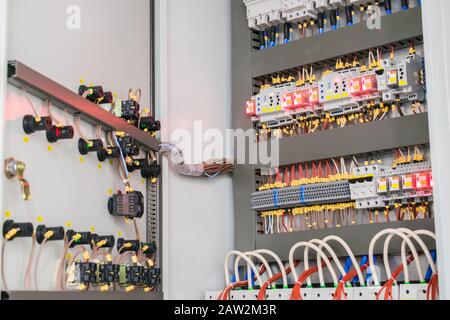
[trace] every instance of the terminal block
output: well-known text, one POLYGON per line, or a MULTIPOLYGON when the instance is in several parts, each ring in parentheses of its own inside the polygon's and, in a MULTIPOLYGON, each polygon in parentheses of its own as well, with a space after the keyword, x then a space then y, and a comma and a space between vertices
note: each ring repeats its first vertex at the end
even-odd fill
POLYGON ((94 263, 88 262, 76 262, 75 267, 75 279, 76 283, 83 284, 93 284, 97 283, 97 269, 98 265, 94 263))
POLYGON ((109 213, 113 216, 119 216, 131 218, 142 218, 144 211, 144 198, 143 193, 136 191, 124 194, 120 193, 115 195, 109 199, 108 203, 108 207, 109 213))
POLYGON ((323 183, 300 186, 301 187, 291 187, 266 191, 256 192, 251 195, 251 205, 253 210, 259 211, 306 206, 317 204, 337 203, 349 201, 351 200, 350 186, 349 181, 340 181, 323 183))
POLYGON ((109 264, 98 264, 97 267, 97 276, 96 283, 103 284, 107 284, 118 283, 119 281, 120 266, 119 265, 109 264))

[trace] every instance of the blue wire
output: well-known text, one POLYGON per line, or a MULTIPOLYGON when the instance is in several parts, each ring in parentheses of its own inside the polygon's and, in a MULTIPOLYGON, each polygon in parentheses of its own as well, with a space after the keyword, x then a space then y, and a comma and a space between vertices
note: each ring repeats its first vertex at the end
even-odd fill
MULTIPOLYGON (((368 268, 366 276, 366 283, 368 283, 372 278, 372 270, 369 268, 368 268)), ((375 256, 374 256, 374 263, 375 265, 377 261, 377 257, 375 256)))
MULTIPOLYGON (((350 270, 352 266, 352 261, 350 257, 347 257, 344 267, 345 274, 349 273, 350 270)), ((341 281, 343 278, 343 276, 341 275, 339 280, 341 281)))
MULTIPOLYGON (((426 274, 425 279, 427 282, 430 281, 431 277, 433 272, 431 266, 429 266, 429 267, 426 274)), ((437 254, 435 250, 432 250, 431 253, 432 258, 434 263, 436 263, 437 259, 437 254)))
POLYGON ((123 153, 122 148, 121 148, 116 135, 114 131, 112 134, 112 135, 115 142, 118 147, 119 147, 120 153, 122 164, 124 168, 125 174, 126 172, 126 176, 127 180, 129 178, 129 174, 126 163, 123 153))

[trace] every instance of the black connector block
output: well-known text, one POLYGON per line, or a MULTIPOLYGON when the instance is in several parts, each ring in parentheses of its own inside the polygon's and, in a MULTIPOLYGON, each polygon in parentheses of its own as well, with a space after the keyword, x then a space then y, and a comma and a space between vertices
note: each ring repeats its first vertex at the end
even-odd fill
POLYGON ((49 228, 44 225, 39 225, 36 230, 36 240, 38 244, 42 244, 44 242, 46 233, 52 230, 53 234, 49 239, 48 237, 47 241, 60 241, 64 240, 65 235, 65 231, 63 227, 53 227, 49 228))
POLYGON ((32 134, 36 132, 37 131, 47 131, 51 129, 52 125, 52 121, 51 117, 42 117, 37 121, 35 116, 30 115, 26 115, 23 119, 23 124, 22 122, 24 132, 27 134, 32 134))
POLYGON ((161 130, 161 125, 160 121, 155 120, 154 117, 150 117, 142 117, 140 123, 140 129, 147 132, 157 132, 161 130))
POLYGON ((105 241, 105 244, 102 245, 101 248, 113 248, 115 244, 115 237, 112 235, 101 236, 96 234, 91 234, 91 240, 90 242, 92 247, 103 241, 105 241))
POLYGON ((3 237, 6 237, 7 233, 11 231, 13 229, 20 229, 15 235, 8 240, 8 241, 12 241, 16 238, 29 238, 33 236, 34 227, 32 223, 17 223, 12 220, 6 220, 3 225, 3 237))
POLYGON ((109 147, 107 148, 102 148, 101 150, 97 151, 97 157, 100 162, 103 162, 108 159, 116 159, 120 158, 121 152, 120 148, 116 147, 109 147))
POLYGON ((117 251, 121 253, 121 254, 127 252, 133 252, 138 253, 141 247, 140 246, 140 242, 137 240, 126 240, 122 238, 121 238, 117 240, 117 251), (128 246, 126 245, 129 244, 128 246))
POLYGON ((73 237, 78 234, 81 236, 78 240, 73 241, 73 242, 70 246, 70 248, 73 248, 80 245, 90 245, 92 236, 91 232, 77 232, 73 230, 68 230, 66 233, 66 238, 67 236, 69 242, 72 241, 73 237))
POLYGON ((157 249, 156 243, 142 243, 141 246, 142 252, 145 256, 149 257, 154 254, 156 253, 157 249), (143 249, 146 248, 145 250, 143 249))
POLYGON ((150 179, 157 178, 161 175, 161 166, 157 164, 153 164, 151 165, 145 166, 142 168, 141 169, 141 174, 142 178, 146 179, 150 179))
POLYGON ((142 193, 138 191, 128 193, 124 194, 120 193, 115 195, 109 199, 108 204, 108 209, 109 213, 113 216, 127 217, 131 219, 136 218, 142 218, 144 211, 144 197, 142 193))
POLYGON ((75 266, 76 266, 75 273, 76 271, 76 280, 78 283, 87 284, 92 284, 97 282, 97 269, 98 265, 94 263, 86 262, 77 262, 75 266))
POLYGON ((131 163, 127 164, 127 168, 130 173, 131 173, 137 170, 140 170, 149 165, 148 160, 149 159, 144 158, 142 159, 133 159, 133 161, 131 163))
POLYGON ((74 128, 71 126, 67 126, 61 127, 53 126, 46 132, 47 140, 51 143, 55 143, 59 141, 60 140, 69 140, 74 138, 74 128))
POLYGON ((129 136, 126 136, 122 138, 118 138, 119 145, 124 155, 129 156, 138 156, 140 153, 140 149, 135 139, 134 139, 129 136))
POLYGON ((122 101, 121 112, 121 118, 125 120, 132 121, 138 121, 138 120, 140 116, 140 107, 139 103, 133 100, 125 100, 127 101, 122 101))
POLYGON ((78 144, 78 148, 81 155, 86 155, 91 152, 97 152, 103 149, 103 141, 99 139, 85 141, 85 140, 80 138, 78 144))

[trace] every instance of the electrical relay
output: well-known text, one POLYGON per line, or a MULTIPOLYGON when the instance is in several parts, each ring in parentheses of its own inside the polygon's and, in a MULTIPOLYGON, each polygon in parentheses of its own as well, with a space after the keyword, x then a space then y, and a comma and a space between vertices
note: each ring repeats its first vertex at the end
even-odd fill
POLYGON ((295 82, 289 82, 272 86, 266 85, 262 86, 260 92, 247 102, 245 108, 247 115, 251 116, 254 123, 257 128, 263 127, 268 129, 287 127, 294 124, 299 124, 304 117, 322 119, 360 113, 377 105, 387 105, 407 103, 413 104, 425 102, 424 58, 413 53, 401 59, 386 59, 380 60, 376 67, 371 68, 356 66, 335 71, 325 71, 317 81, 315 75, 309 75, 307 82, 302 78, 295 82))
POLYGON ((131 218, 142 218, 144 211, 144 197, 142 193, 138 191, 132 191, 134 192, 116 194, 111 197, 108 202, 108 207, 109 213, 113 216, 119 216, 131 218))

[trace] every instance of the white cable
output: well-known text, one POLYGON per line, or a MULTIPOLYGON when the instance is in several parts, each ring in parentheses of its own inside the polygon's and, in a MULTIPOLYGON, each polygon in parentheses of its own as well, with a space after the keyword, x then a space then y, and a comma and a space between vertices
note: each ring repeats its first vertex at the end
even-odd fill
MULTIPOLYGON (((254 257, 260 260, 266 269, 266 271, 269 275, 269 279, 273 277, 273 274, 271 270, 270 265, 264 257, 260 254, 255 251, 250 251, 248 252, 244 252, 243 254, 250 257, 254 257)), ((240 282, 239 269, 239 267, 240 257, 238 256, 235 261, 234 266, 236 282, 240 282)), ((251 269, 248 263, 247 265, 247 280, 249 283, 249 287, 251 287, 252 282, 252 278, 251 269)), ((259 275, 259 270, 258 273, 259 275)))
MULTIPOLYGON (((383 260, 385 267, 387 278, 390 279, 392 278, 392 275, 389 262, 389 246, 390 242, 395 235, 395 234, 391 233, 393 234, 389 234, 385 241, 383 251, 383 260)), ((401 258, 404 271, 404 277, 406 282, 409 282, 409 269, 407 268, 408 264, 406 254, 406 249, 405 251, 401 251, 401 258)))
MULTIPOLYGON (((428 262, 432 270, 433 274, 437 274, 437 269, 429 250, 424 242, 419 236, 422 235, 428 236, 435 240, 436 240, 436 238, 435 234, 427 230, 422 230, 412 231, 408 229, 404 229, 402 228, 398 230, 401 231, 410 235, 415 239, 420 246, 425 255, 428 262)), ((402 255, 403 253, 406 257, 406 244, 404 240, 401 247, 402 255)), ((410 282, 406 280, 405 278, 405 282, 410 282)))
POLYGON ((283 285, 284 288, 287 288, 288 286, 287 274, 286 273, 285 267, 279 256, 272 251, 264 249, 260 249, 260 250, 253 251, 260 254, 265 254, 271 256, 275 260, 279 267, 282 275, 283 285))
MULTIPOLYGON (((323 252, 323 248, 327 249, 328 253, 330 254, 338 269, 342 276, 345 276, 346 273, 336 254, 332 248, 325 242, 321 240, 317 239, 309 240, 310 243, 315 244, 315 243, 319 245, 319 249, 323 252)), ((320 253, 317 253, 317 264, 320 283, 323 287, 325 283, 323 272, 323 269, 321 263, 320 253)), ((309 249, 305 247, 304 254, 304 261, 305 271, 309 270, 309 249)), ((308 286, 312 285, 311 279, 308 277, 307 282, 308 286)))
POLYGON ((160 153, 164 155, 168 155, 170 161, 178 173, 183 175, 190 176, 201 177, 204 173, 204 168, 203 164, 199 164, 191 165, 185 164, 184 159, 183 153, 180 149, 173 145, 169 144, 161 144, 160 147, 160 153))
POLYGON ((263 284, 263 283, 261 278, 259 274, 259 272, 253 262, 245 255, 242 252, 234 250, 227 254, 224 265, 225 277, 226 285, 228 286, 230 285, 229 268, 229 260, 231 256, 238 256, 245 260, 251 267, 256 276, 258 282, 261 288, 263 284))
POLYGON ((342 245, 342 246, 347 253, 347 254, 350 258, 356 271, 358 275, 359 281, 362 286, 366 286, 365 285, 364 277, 361 271, 361 269, 349 245, 341 238, 336 236, 331 235, 323 239, 323 241, 327 243, 331 241, 335 241, 342 245))
MULTIPOLYGON (((408 235, 409 238, 413 238, 419 244, 427 259, 432 269, 433 273, 436 273, 436 268, 430 253, 428 249, 423 241, 416 232, 411 231, 411 230, 403 228, 396 229, 408 235)), ((407 242, 403 241, 401 247, 402 261, 405 267, 404 274, 405 282, 408 283, 410 282, 406 253, 406 243, 407 242)), ((388 254, 389 244, 393 236, 394 235, 389 235, 385 242, 384 251, 384 256, 386 272, 389 280, 392 276, 391 270, 388 262, 387 264, 386 262, 388 254)), ((421 282, 425 281, 422 271, 418 270, 419 277, 421 282)), ((435 239, 434 234, 428 231, 422 230, 427 235, 435 239)))
POLYGON ((325 262, 333 279, 335 285, 339 284, 338 283, 338 279, 334 270, 327 256, 316 246, 315 245, 308 242, 299 242, 292 247, 289 254, 289 262, 291 270, 293 275, 296 280, 296 282, 299 277, 299 276, 296 270, 294 262, 294 254, 297 249, 301 247, 307 247, 314 250, 320 254, 322 258, 325 262))
POLYGON ((380 232, 374 236, 370 243, 369 248, 369 253, 368 251, 370 269, 372 273, 372 278, 376 286, 380 286, 380 282, 374 266, 375 266, 373 252, 374 254, 374 248, 376 243, 382 236, 394 233, 405 240, 413 254, 418 270, 420 270, 419 257, 415 248, 413 244, 407 236, 401 232, 394 229, 385 229, 380 232))

